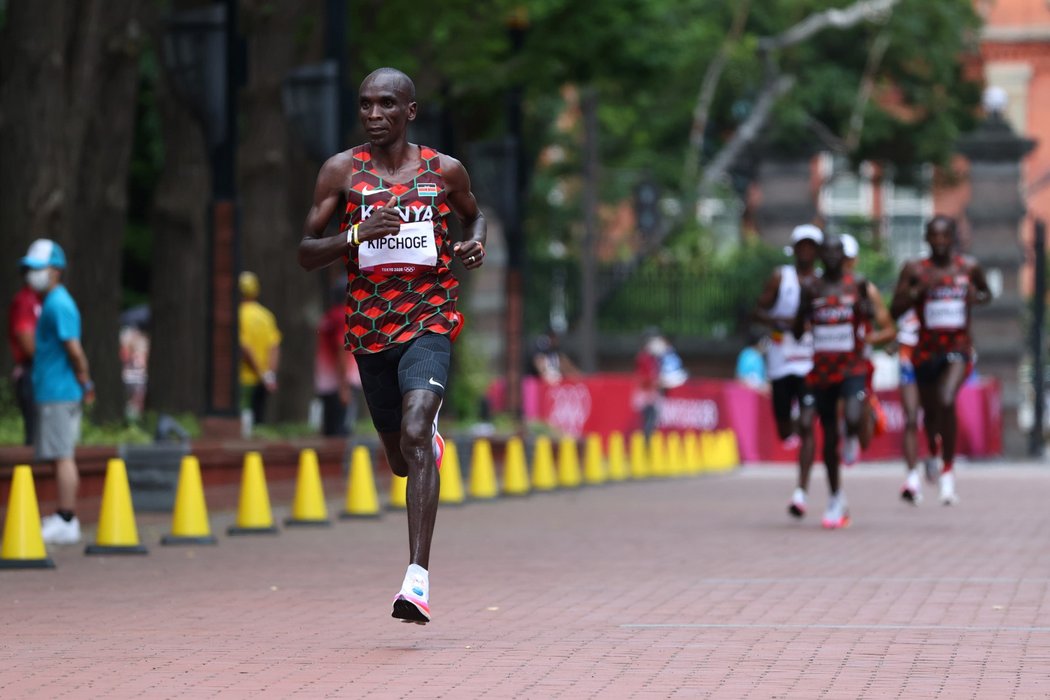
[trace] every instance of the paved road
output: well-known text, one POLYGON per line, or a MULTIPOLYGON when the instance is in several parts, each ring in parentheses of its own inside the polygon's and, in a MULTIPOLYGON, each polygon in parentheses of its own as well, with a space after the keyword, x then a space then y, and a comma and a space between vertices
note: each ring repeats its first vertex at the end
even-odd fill
MULTIPOLYGON (((405 517, 398 512, 376 521, 338 522, 329 530, 284 531, 276 537, 221 538, 218 547, 152 548, 147 558, 85 557, 80 547, 55 550, 56 571, 0 571, 0 697, 443 698, 1045 698, 1050 696, 1050 468, 1031 465, 969 467, 959 473, 960 506, 907 507, 896 500, 900 469, 876 465, 854 468, 845 475, 855 523, 845 531, 825 532, 818 527, 825 483, 816 477, 814 515, 802 523, 790 522, 784 509, 792 484, 791 469, 750 467, 729 475, 624 484, 450 508, 440 511, 431 578, 434 622, 424 628, 391 620, 388 603, 400 584, 407 556, 405 517)), ((162 516, 138 517, 143 540, 152 544, 168 527, 162 516)), ((213 513, 213 527, 223 533, 231 513, 213 513)))

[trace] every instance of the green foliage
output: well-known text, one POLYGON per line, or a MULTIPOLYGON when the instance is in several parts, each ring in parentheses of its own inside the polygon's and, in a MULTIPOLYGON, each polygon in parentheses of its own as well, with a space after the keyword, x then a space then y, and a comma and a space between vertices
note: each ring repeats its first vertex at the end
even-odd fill
POLYGON ((457 338, 452 358, 453 362, 445 403, 449 413, 459 422, 476 422, 481 416, 481 401, 493 377, 483 362, 478 361, 477 357, 482 357, 476 336, 468 323, 457 338))

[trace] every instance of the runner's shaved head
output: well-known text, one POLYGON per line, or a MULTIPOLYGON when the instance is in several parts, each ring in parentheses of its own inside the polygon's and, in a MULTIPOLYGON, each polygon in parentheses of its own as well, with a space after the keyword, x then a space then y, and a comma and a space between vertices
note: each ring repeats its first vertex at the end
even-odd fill
POLYGON ((370 83, 380 81, 388 81, 393 87, 395 91, 399 93, 409 102, 414 102, 416 98, 416 92, 414 83, 408 75, 398 69, 391 67, 382 67, 372 72, 362 81, 361 90, 370 83))

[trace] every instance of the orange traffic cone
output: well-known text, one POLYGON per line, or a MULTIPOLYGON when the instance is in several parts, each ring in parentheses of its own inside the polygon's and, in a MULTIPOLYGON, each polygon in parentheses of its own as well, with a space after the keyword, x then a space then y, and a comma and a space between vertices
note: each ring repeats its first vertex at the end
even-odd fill
POLYGON ((227 531, 229 535, 261 534, 275 534, 279 531, 274 524, 261 456, 257 451, 247 452, 244 460, 237 518, 235 525, 229 527, 227 531))
POLYGON ((41 524, 31 467, 27 465, 19 465, 14 468, 0 552, 0 569, 33 568, 54 568, 55 564, 47 555, 41 532, 41 524))
POLYGON ((211 533, 198 459, 194 456, 188 455, 182 458, 173 514, 171 534, 162 536, 161 545, 190 544, 216 544, 217 540, 211 533))
POLYGON ((95 544, 85 547, 85 554, 148 554, 147 548, 140 544, 134 514, 129 484, 124 461, 120 459, 110 459, 107 464, 107 469, 103 489, 103 493, 95 544))
POLYGON ((296 486, 290 517, 285 520, 285 526, 302 526, 323 527, 330 526, 325 500, 317 455, 313 449, 303 449, 300 455, 296 486))

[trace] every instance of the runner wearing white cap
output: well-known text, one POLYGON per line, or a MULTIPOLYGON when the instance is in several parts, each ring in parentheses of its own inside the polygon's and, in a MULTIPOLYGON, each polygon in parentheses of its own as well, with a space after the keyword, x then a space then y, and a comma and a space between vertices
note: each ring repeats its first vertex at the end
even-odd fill
POLYGON ((812 336, 808 333, 796 339, 790 330, 798 310, 802 286, 818 274, 815 264, 819 246, 823 239, 822 229, 810 224, 795 226, 791 236, 791 247, 785 251, 794 256, 794 264, 779 265, 768 280, 759 298, 753 318, 771 328, 770 339, 766 352, 767 373, 771 383, 773 410, 779 437, 788 446, 798 445, 798 481, 788 508, 793 517, 801 518, 806 513, 806 496, 814 454, 814 444, 811 426, 800 426, 797 420, 797 408, 805 387, 805 377, 812 368, 813 349, 812 336))

